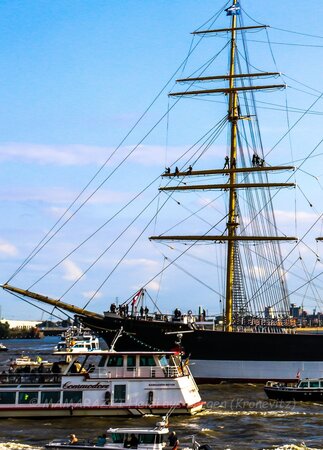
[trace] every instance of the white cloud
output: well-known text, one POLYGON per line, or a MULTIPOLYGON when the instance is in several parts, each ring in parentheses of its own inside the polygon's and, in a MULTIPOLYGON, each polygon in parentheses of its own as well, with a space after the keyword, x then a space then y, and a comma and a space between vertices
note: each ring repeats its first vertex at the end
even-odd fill
POLYGON ((17 249, 14 245, 9 243, 10 242, 2 241, 0 239, 0 254, 11 257, 15 256, 18 254, 18 250, 17 249))
POLYGON ((157 292, 160 288, 160 283, 156 281, 151 281, 146 287, 148 291, 153 291, 157 292))
MULTIPOLYGON (((23 188, 15 188, 14 190, 10 189, 7 190, 3 189, 0 194, 0 200, 7 201, 13 201, 24 202, 31 201, 49 203, 63 204, 67 206, 77 197, 78 192, 65 189, 67 188, 51 188, 47 189, 45 188, 39 189, 38 187, 32 188, 25 187, 23 188)), ((101 191, 96 193, 88 202, 90 204, 113 204, 122 202, 127 200, 131 197, 131 193, 120 192, 102 189, 101 191)), ((50 208, 50 212, 55 216, 62 214, 66 208, 54 206, 50 208)), ((86 194, 79 200, 81 201, 87 198, 86 194)))
MULTIPOLYGON (((44 165, 71 166, 85 166, 90 164, 101 165, 108 159, 115 150, 115 147, 102 147, 96 146, 75 144, 67 145, 51 145, 27 143, 21 143, 9 142, 0 145, 0 161, 12 161, 44 165)), ((165 162, 165 147, 156 145, 140 145, 134 151, 135 145, 121 146, 111 160, 114 162, 123 158, 133 151, 130 160, 144 166, 159 166, 163 169, 165 162)), ((167 164, 171 164, 179 158, 187 151, 187 147, 177 146, 167 148, 168 161, 167 164)), ((223 154, 222 148, 221 153, 212 151, 213 155, 219 153, 223 154)))
POLYGON ((0 144, 0 161, 16 161, 43 164, 55 164, 61 166, 67 166, 71 165, 75 166, 79 166, 91 164, 102 164, 109 156, 112 150, 107 147, 103 147, 80 145, 67 145, 63 146, 33 144, 29 143, 13 143, 0 144))
MULTIPOLYGON (((282 222, 293 223, 294 223, 295 219, 295 212, 293 211, 276 210, 275 213, 276 219, 282 222)), ((311 223, 315 221, 318 217, 317 214, 312 213, 308 213, 304 211, 300 211, 296 213, 296 220, 299 222, 307 222, 311 223)))
POLYGON ((98 299, 103 297, 103 296, 102 292, 98 291, 99 292, 93 291, 86 291, 82 293, 83 296, 88 299, 93 299, 91 298, 95 295, 94 299, 98 299))
POLYGON ((73 262, 71 260, 67 260, 63 262, 63 266, 65 270, 65 273, 63 277, 65 280, 72 281, 76 281, 83 273, 81 269, 73 262))

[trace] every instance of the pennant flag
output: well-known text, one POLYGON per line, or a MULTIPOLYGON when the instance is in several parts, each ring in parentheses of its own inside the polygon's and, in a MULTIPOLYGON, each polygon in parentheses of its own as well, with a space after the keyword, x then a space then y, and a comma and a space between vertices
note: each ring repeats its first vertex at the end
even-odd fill
POLYGON ((143 289, 140 289, 133 298, 131 302, 132 305, 134 306, 136 304, 142 293, 143 289))
POLYGON ((227 12, 227 16, 240 15, 240 5, 238 2, 234 5, 233 5, 226 9, 224 10, 227 12))

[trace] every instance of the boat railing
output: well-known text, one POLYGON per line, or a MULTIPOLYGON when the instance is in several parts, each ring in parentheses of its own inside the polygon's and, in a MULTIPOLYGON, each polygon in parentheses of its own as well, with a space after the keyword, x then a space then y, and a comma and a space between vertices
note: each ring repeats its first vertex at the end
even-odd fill
POLYGON ((60 384, 62 374, 48 373, 27 373, 15 372, 11 373, 3 372, 0 375, 0 384, 60 384))
MULTIPOLYGON (((90 378, 143 378, 172 378, 177 377, 182 375, 182 371, 176 366, 168 366, 162 367, 152 366, 150 367, 107 367, 95 369, 90 375, 90 378)), ((184 371, 183 371, 185 375, 188 374, 184 371)))
POLYGON ((18 372, 9 372, 3 371, 0 375, 0 384, 60 384, 62 375, 75 376, 83 375, 89 380, 99 378, 173 378, 190 374, 189 373, 185 366, 182 370, 176 366, 168 366, 162 367, 152 366, 150 367, 111 367, 97 368, 88 372, 61 374, 63 373, 41 372, 30 373, 18 372))

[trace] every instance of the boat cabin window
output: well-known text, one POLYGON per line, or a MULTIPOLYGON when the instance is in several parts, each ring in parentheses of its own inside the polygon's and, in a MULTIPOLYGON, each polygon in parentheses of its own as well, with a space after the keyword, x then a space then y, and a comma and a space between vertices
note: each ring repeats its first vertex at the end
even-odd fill
POLYGON ((122 433, 112 433, 111 436, 112 442, 115 443, 123 443, 124 441, 124 434, 122 433))
POLYGON ((45 392, 41 392, 41 398, 40 402, 43 403, 47 404, 58 403, 60 402, 60 391, 43 391, 45 392))
POLYGON ((0 392, 0 404, 13 404, 15 403, 16 393, 14 392, 0 392))
POLYGON ((140 355, 140 366, 156 366, 156 364, 153 356, 151 355, 140 355))
POLYGON ((110 356, 107 362, 107 367, 122 367, 123 365, 123 356, 119 356, 114 355, 110 356))
POLYGON ((146 444, 151 444, 158 443, 162 442, 159 440, 160 435, 152 434, 140 434, 139 437, 139 443, 146 444))
POLYGON ((82 403, 82 391, 74 391, 70 390, 72 391, 64 391, 63 394, 63 403, 82 403))
POLYGON ((114 388, 114 402, 117 403, 125 403, 126 399, 126 385, 115 385, 114 388))
POLYGON ((127 358, 127 368, 137 367, 136 366, 136 356, 134 355, 128 355, 127 358))
POLYGON ((310 381, 310 387, 313 388, 319 388, 319 384, 320 384, 318 380, 314 381, 310 381))
POLYGON ((138 448, 139 440, 139 438, 137 434, 133 433, 129 433, 125 435, 124 444, 124 448, 129 448, 134 449, 138 448))
POLYGON ((308 386, 308 381, 302 381, 299 385, 299 387, 303 388, 307 388, 308 386))
POLYGON ((98 362, 98 367, 104 367, 105 365, 106 360, 106 356, 102 356, 100 359, 99 364, 98 362))
POLYGON ((18 403, 21 404, 33 404, 38 403, 38 391, 26 391, 22 392, 19 392, 18 397, 18 403))

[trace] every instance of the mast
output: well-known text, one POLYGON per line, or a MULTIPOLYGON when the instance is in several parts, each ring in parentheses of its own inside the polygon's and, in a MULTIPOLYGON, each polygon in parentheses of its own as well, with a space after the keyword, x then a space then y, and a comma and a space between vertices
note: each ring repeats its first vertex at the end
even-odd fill
MULTIPOLYGON (((227 257, 226 295, 226 312, 225 327, 226 331, 232 331, 233 303, 234 273, 234 267, 235 251, 234 238, 236 234, 236 229, 238 225, 236 211, 236 191, 234 186, 236 182, 236 172, 232 171, 229 175, 230 182, 229 193, 229 205, 227 226, 228 234, 227 257)), ((228 119, 231 124, 231 138, 230 161, 230 167, 234 169, 236 167, 237 155, 237 122, 239 117, 238 108, 238 93, 234 89, 235 85, 235 81, 234 77, 235 73, 236 32, 236 25, 237 17, 234 13, 232 16, 231 33, 230 66, 230 75, 229 84, 230 88, 229 97, 229 104, 228 119)), ((233 6, 236 6, 237 0, 233 0, 233 6)))
POLYGON ((164 177, 185 176, 185 183, 180 185, 163 187, 158 189, 165 191, 208 190, 223 189, 228 191, 228 208, 226 229, 227 233, 219 236, 210 235, 198 236, 194 235, 176 236, 169 236, 163 235, 150 237, 151 240, 205 241, 225 242, 227 246, 225 308, 225 330, 230 333, 233 329, 233 315, 234 291, 240 287, 235 285, 238 279, 235 275, 236 266, 239 259, 238 246, 239 241, 277 241, 288 240, 297 241, 297 237, 281 236, 249 236, 237 234, 238 225, 237 189, 284 187, 296 186, 294 183, 238 183, 237 174, 242 173, 263 172, 285 170, 294 170, 293 166, 259 167, 237 167, 238 127, 238 121, 246 118, 240 115, 238 92, 259 91, 264 89, 285 88, 285 84, 257 85, 237 85, 237 81, 245 78, 250 80, 257 77, 279 76, 279 73, 271 72, 247 73, 236 73, 236 42, 237 32, 257 28, 266 28, 266 26, 237 27, 237 16, 240 12, 240 6, 238 0, 233 0, 232 6, 225 11, 231 16, 231 27, 217 30, 210 30, 194 32, 193 34, 203 34, 229 32, 231 40, 230 44, 229 73, 225 75, 188 78, 180 78, 177 82, 199 82, 217 80, 221 79, 228 82, 228 87, 213 89, 188 90, 169 94, 171 96, 204 95, 221 93, 228 96, 228 121, 230 125, 229 160, 229 167, 221 170, 217 169, 207 170, 195 170, 191 169, 187 172, 177 171, 173 173, 169 171, 163 175, 164 177), (187 184, 190 176, 217 174, 218 173, 227 174, 229 183, 194 185, 187 184))

